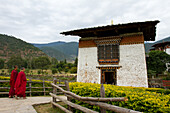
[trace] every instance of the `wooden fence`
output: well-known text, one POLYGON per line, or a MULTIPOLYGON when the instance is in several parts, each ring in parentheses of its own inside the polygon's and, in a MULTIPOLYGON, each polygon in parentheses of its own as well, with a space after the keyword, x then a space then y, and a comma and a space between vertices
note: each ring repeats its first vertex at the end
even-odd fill
MULTIPOLYGON (((30 86, 25 88, 30 90, 25 92, 28 93, 31 97, 32 93, 40 93, 40 92, 44 93, 45 96, 47 92, 48 93, 51 91, 46 91, 46 89, 52 89, 52 87, 47 87, 45 86, 45 82, 43 79, 43 82, 29 81, 26 82, 29 84, 29 85, 30 86), (42 87, 32 87, 32 83, 36 83, 41 84, 44 86, 42 87), (32 89, 43 89, 40 91, 32 91, 32 89)), ((0 80, 0 83, 8 83, 11 81, 7 80, 0 80)), ((11 88, 9 87, 0 87, 0 91, 2 89, 8 89, 8 90, 11 88)), ((9 91, 7 92, 0 92, 0 94, 9 94, 9 91)), ((61 84, 60 86, 62 86, 61 84)))
MULTIPOLYGON (((48 93, 52 92, 52 87, 46 87, 45 84, 46 83, 43 77, 43 80, 35 79, 33 79, 37 81, 32 81, 32 77, 30 74, 29 78, 29 81, 27 81, 28 87, 25 88, 27 89, 26 93, 30 95, 28 96, 32 96, 32 93, 44 93, 44 96, 48 93), (34 83, 42 84, 42 87, 32 87, 33 82, 34 83), (32 89, 33 89, 42 90, 40 91, 32 91, 32 89), (47 91, 46 89, 51 89, 51 91, 47 91), (42 81, 43 82, 38 82, 38 81, 42 81)), ((60 77, 58 76, 52 76, 53 80, 54 78, 57 84, 59 85, 57 86, 64 87, 65 87, 65 84, 64 84, 66 80, 57 79, 60 77)), ((1 94, 9 94, 9 91, 10 87, 0 87, 0 95, 1 94), (8 89, 8 92, 2 92, 1 90, 5 90, 3 89, 8 89)), ((0 80, 0 83, 8 83, 11 81, 9 80, 0 80)), ((71 80, 68 82, 75 82, 75 80, 71 80)), ((57 94, 64 94, 61 92, 57 92, 57 94)), ((69 76, 61 75, 64 77, 68 77, 69 76)), ((74 76, 76 75, 71 75, 74 76)), ((48 82, 50 82, 49 80, 48 82)))
POLYGON ((87 108, 71 102, 71 99, 73 99, 81 101, 85 103, 87 103, 91 105, 99 106, 100 108, 101 113, 106 113, 106 110, 109 110, 118 113, 140 113, 140 112, 124 108, 113 105, 111 105, 104 102, 123 101, 128 101, 128 99, 124 97, 109 98, 105 98, 105 92, 104 87, 105 86, 101 85, 100 92, 101 97, 82 97, 73 93, 69 91, 69 83, 67 82, 65 82, 66 90, 65 90, 58 85, 55 79, 51 84, 53 87, 53 93, 51 93, 49 94, 53 97, 53 101, 51 102, 54 108, 57 107, 64 111, 64 112, 69 113, 73 113, 72 107, 73 108, 77 109, 86 113, 99 113, 97 112, 87 108), (57 96, 57 89, 64 93, 65 96, 67 96, 67 100, 66 100, 60 97, 62 96, 57 96), (57 103, 56 104, 56 99, 60 100, 61 101, 69 106, 68 109, 62 106, 57 103))

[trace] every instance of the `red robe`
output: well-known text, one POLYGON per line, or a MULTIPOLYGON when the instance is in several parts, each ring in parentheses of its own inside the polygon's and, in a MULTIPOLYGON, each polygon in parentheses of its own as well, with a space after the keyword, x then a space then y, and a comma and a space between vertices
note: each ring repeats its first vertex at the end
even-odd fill
POLYGON ((22 71, 20 72, 19 72, 15 85, 15 94, 19 97, 26 97, 25 93, 26 89, 26 84, 27 82, 25 73, 22 71))
POLYGON ((11 88, 10 86, 9 96, 14 96, 15 95, 15 91, 14 88, 15 84, 18 74, 19 73, 15 70, 12 70, 10 80, 10 84, 11 88))

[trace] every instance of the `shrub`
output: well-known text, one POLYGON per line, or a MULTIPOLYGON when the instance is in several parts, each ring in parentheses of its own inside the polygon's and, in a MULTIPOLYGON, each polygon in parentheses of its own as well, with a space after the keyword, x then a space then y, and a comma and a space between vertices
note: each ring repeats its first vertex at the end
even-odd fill
POLYGON ((72 73, 77 73, 77 67, 72 67, 70 71, 72 73))
POLYGON ((38 74, 41 74, 41 70, 38 70, 38 74))
MULTIPOLYGON (((108 97, 127 97, 128 99, 128 101, 124 102, 107 102, 110 104, 126 108, 131 109, 138 111, 145 112, 153 112, 166 113, 170 112, 170 94, 165 95, 164 93, 164 89, 156 88, 144 88, 138 87, 140 88, 133 87, 117 86, 104 84, 105 90, 105 96, 108 97)), ((80 83, 76 82, 74 83, 70 83, 70 91, 84 97, 100 97, 100 84, 86 83, 80 83)), ((93 106, 87 104, 83 104, 82 102, 73 100, 73 102, 77 103, 78 104, 82 104, 82 105, 92 109, 95 110, 99 111, 99 107, 93 106)))
POLYGON ((53 68, 50 70, 52 70, 52 74, 53 74, 57 73, 57 69, 53 68))

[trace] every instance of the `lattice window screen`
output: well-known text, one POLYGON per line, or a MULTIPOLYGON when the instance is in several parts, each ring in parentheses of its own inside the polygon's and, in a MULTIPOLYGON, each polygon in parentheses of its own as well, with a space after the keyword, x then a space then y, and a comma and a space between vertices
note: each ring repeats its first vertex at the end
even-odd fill
POLYGON ((98 48, 98 57, 99 63, 100 61, 103 62, 108 61, 112 62, 113 61, 119 61, 119 45, 114 45, 110 44, 108 45, 99 45, 98 48))
POLYGON ((119 59, 119 45, 112 45, 112 58, 115 59, 119 59))
POLYGON ((100 59, 104 59, 104 45, 100 45, 102 46, 98 46, 98 58, 100 59))
POLYGON ((105 59, 111 59, 111 45, 105 45, 105 59))

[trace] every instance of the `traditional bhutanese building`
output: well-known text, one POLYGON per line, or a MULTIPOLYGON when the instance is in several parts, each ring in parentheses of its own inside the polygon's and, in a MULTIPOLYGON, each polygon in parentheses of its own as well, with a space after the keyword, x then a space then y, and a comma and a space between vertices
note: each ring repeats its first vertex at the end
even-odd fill
POLYGON ((154 41, 156 34, 156 26, 159 21, 149 21, 145 22, 140 22, 123 24, 113 25, 102 26, 90 28, 81 29, 70 31, 60 33, 66 35, 80 36, 79 44, 78 61, 78 67, 77 80, 78 82, 93 83, 97 83, 112 84, 120 86, 125 86, 144 87, 148 87, 147 73, 145 55, 144 41, 154 41))
POLYGON ((152 45, 154 46, 151 46, 155 48, 150 50, 156 50, 163 51, 170 55, 170 42, 168 41, 166 42, 159 43, 152 45))

